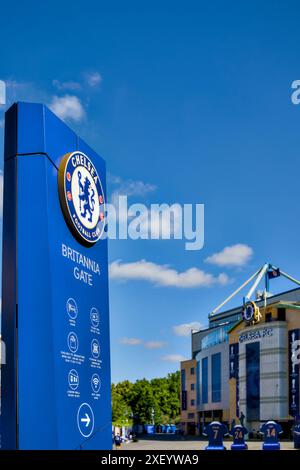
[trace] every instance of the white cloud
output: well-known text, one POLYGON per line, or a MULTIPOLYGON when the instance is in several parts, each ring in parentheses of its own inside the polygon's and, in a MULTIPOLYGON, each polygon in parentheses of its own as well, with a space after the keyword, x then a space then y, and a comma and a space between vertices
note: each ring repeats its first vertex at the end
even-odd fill
POLYGON ((55 96, 52 99, 49 105, 50 109, 59 117, 64 120, 68 120, 78 122, 82 120, 85 116, 85 111, 83 106, 81 102, 77 96, 73 95, 68 95, 68 94, 61 97, 55 96))
POLYGON ((179 204, 175 203, 171 205, 165 204, 151 204, 151 211, 149 206, 144 205, 144 210, 142 213, 140 204, 136 207, 122 203, 120 198, 125 196, 128 198, 135 196, 145 197, 149 193, 154 192, 157 188, 154 184, 146 183, 140 180, 124 180, 120 177, 112 174, 108 174, 108 183, 115 188, 111 193, 110 202, 114 207, 116 211, 116 217, 119 222, 123 221, 127 222, 136 217, 138 217, 139 232, 145 235, 145 238, 149 237, 153 239, 168 239, 172 237, 182 239, 182 227, 183 213, 182 208, 179 204))
MULTIPOLYGON (((123 196, 131 197, 136 196, 145 197, 148 193, 156 190, 156 186, 144 182, 140 180, 124 180, 120 177, 115 175, 109 174, 108 177, 108 181, 114 188, 111 194, 110 202, 114 207, 116 211, 116 216, 119 221, 127 221, 130 216, 125 208, 124 211, 124 206, 119 204, 119 198, 123 196)), ((142 226, 141 230, 144 228, 142 226)))
POLYGON ((199 330, 202 326, 200 322, 195 321, 195 322, 179 324, 172 327, 173 333, 178 336, 188 336, 190 335, 192 330, 199 330))
POLYGON ((87 83, 90 87, 94 88, 101 84, 102 80, 102 77, 100 73, 96 72, 94 72, 86 74, 86 79, 87 83))
POLYGON ((142 344, 142 340, 138 338, 131 338, 123 337, 120 342, 123 344, 133 346, 142 344))
POLYGON ((107 182, 110 184, 115 184, 113 185, 120 184, 121 184, 122 180, 122 178, 120 176, 112 174, 113 173, 107 172, 107 182))
POLYGON ((224 285, 228 283, 229 279, 227 275, 223 273, 217 276, 205 272, 194 267, 182 272, 179 272, 165 265, 156 264, 145 260, 129 263, 122 263, 119 259, 110 264, 110 279, 127 281, 125 280, 142 280, 150 282, 160 286, 165 286, 182 288, 207 287, 214 285, 224 285))
POLYGON ((33 82, 19 82, 16 80, 5 80, 6 87, 15 90, 25 89, 33 84, 31 83, 33 82))
POLYGON ((152 192, 156 189, 156 186, 139 180, 135 181, 133 180, 129 180, 124 182, 118 190, 119 194, 123 194, 129 196, 137 195, 138 196, 145 196, 147 193, 152 192))
POLYGON ((120 343, 123 344, 130 346, 134 346, 141 345, 144 347, 148 349, 160 349, 166 345, 166 343, 162 341, 143 341, 142 339, 138 338, 131 338, 125 337, 121 339, 120 343))
POLYGON ((147 194, 156 190, 156 186, 148 183, 144 183, 143 181, 139 180, 124 180, 120 177, 115 175, 109 174, 108 179, 109 183, 116 186, 111 195, 111 203, 118 207, 118 196, 126 196, 128 197, 133 196, 140 196, 144 197, 147 194))
POLYGON ((235 244, 237 245, 229 246, 225 247, 222 251, 216 253, 208 257, 205 261, 212 264, 219 266, 235 266, 239 267, 244 265, 250 260, 253 255, 253 249, 247 245, 243 244, 235 244))
POLYGON ((52 81, 53 86, 59 90, 59 91, 70 90, 74 91, 79 90, 82 88, 80 83, 79 83, 75 81, 68 81, 62 82, 56 79, 52 81))
POLYGON ((45 98, 45 93, 40 90, 33 82, 22 82, 15 80, 9 79, 5 80, 6 88, 6 105, 10 106, 9 105, 16 101, 28 101, 43 102, 45 98))
POLYGON ((1 80, 0 81, 0 108, 6 104, 6 85, 5 81, 1 80))
POLYGON ((167 354, 169 355, 162 356, 161 359, 162 361, 173 362, 179 363, 180 362, 185 360, 185 357, 179 354, 167 354))
POLYGON ((4 128, 4 119, 0 119, 0 128, 4 128))
POLYGON ((145 348, 150 349, 159 349, 165 346, 166 343, 162 341, 149 341, 144 343, 145 348))
POLYGON ((163 204, 155 206, 151 206, 151 217, 148 210, 143 214, 139 217, 140 229, 142 233, 148 233, 151 238, 156 239, 170 239, 173 235, 180 239, 182 238, 182 221, 183 215, 181 206, 175 203, 170 206, 163 204))

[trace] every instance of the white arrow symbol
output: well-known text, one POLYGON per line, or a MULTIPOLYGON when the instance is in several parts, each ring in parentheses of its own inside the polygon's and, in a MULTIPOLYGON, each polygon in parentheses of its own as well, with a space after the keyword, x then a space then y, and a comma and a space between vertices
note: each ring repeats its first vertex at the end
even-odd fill
POLYGON ((90 421, 91 421, 89 416, 86 412, 85 414, 85 418, 81 418, 81 422, 86 423, 86 427, 88 427, 90 423, 90 421))

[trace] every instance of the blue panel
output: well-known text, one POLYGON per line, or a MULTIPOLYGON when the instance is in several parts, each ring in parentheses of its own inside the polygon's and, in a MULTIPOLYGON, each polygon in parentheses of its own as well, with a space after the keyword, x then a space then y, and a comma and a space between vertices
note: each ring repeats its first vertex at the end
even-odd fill
POLYGON ((260 342, 253 342, 255 343, 246 344, 246 389, 247 411, 247 421, 255 421, 260 419, 260 342))
POLYGON ((221 353, 216 353, 211 356, 212 378, 212 402, 220 402, 221 400, 221 353))
POLYGON ((3 217, 5 221, 3 228, 3 261, 2 292, 7 294, 2 296, 2 315, 1 328, 2 338, 5 342, 6 348, 6 363, 1 365, 1 442, 4 442, 7 448, 14 449, 17 445, 17 406, 16 377, 17 361, 16 357, 17 343, 16 333, 17 319, 16 296, 16 234, 15 211, 10 209, 16 206, 16 194, 14 190, 16 183, 16 159, 5 161, 4 172, 5 170, 4 200, 10 200, 10 205, 5 204, 3 217))
POLYGON ((44 106, 40 104, 18 103, 17 106, 17 154, 36 154, 45 152, 44 141, 44 106))
POLYGON ((203 404, 208 403, 208 359, 207 357, 202 359, 202 368, 201 366, 202 371, 202 375, 201 380, 202 378, 202 392, 201 390, 202 398, 202 402, 203 404))
MULTIPOLYGON (((78 136, 64 123, 55 116, 48 108, 44 107, 45 131, 45 152, 58 168, 63 155, 73 150, 78 150, 78 136)), ((91 158, 94 159, 94 154, 91 158)))
POLYGON ((52 284, 50 274, 50 260, 48 227, 52 218, 48 209, 48 196, 45 190, 45 183, 47 179, 47 167, 51 163, 42 155, 37 155, 30 157, 18 157, 18 194, 19 198, 18 211, 18 278, 18 324, 19 328, 18 343, 18 351, 19 419, 20 423, 19 436, 19 444, 21 449, 39 448, 57 448, 55 383, 53 365, 54 352, 53 345, 52 284), (25 423, 30 423, 31 428, 41 432, 29 433, 25 423), (34 188, 39 196, 35 198, 29 188, 34 188))
POLYGON ((5 160, 6 160, 13 156, 17 154, 17 141, 16 137, 17 135, 17 114, 16 110, 17 106, 15 103, 5 114, 5 139, 4 156, 5 160))
MULTIPOLYGON (((110 368, 109 339, 107 240, 102 240, 88 248, 80 244, 72 235, 65 221, 60 205, 57 183, 58 175, 57 167, 64 153, 76 150, 79 143, 82 148, 89 149, 70 129, 43 106, 21 103, 10 112, 10 123, 15 122, 17 112, 19 155, 5 162, 5 184, 4 215, 5 225, 3 259, 4 266, 3 285, 3 312, 2 333, 7 345, 9 363, 2 370, 2 448, 13 449, 111 449, 110 368), (88 260, 100 266, 100 275, 87 266, 88 260), (100 324, 93 322, 92 311, 99 310, 100 324), (77 272, 84 271, 82 280, 77 279, 77 272), (85 282, 87 275, 91 276, 92 284, 85 282), (13 198, 18 195, 17 204, 13 198)), ((87 149, 105 188, 105 165, 103 159, 87 149)), ((8 148, 12 149, 13 145, 9 143, 8 148)))
POLYGON ((186 390, 182 390, 181 395, 182 399, 181 397, 181 408, 183 411, 187 410, 187 392, 186 390))

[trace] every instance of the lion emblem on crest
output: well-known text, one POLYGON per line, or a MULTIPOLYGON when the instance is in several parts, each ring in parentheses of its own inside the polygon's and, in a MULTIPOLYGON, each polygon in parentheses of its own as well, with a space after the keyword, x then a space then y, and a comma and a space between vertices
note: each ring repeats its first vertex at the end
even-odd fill
POLYGON ((78 172, 78 182, 80 190, 79 193, 79 205, 82 217, 86 218, 89 213, 88 221, 92 223, 92 216, 94 211, 95 203, 95 192, 93 188, 91 188, 91 183, 87 176, 83 184, 81 172, 78 172))

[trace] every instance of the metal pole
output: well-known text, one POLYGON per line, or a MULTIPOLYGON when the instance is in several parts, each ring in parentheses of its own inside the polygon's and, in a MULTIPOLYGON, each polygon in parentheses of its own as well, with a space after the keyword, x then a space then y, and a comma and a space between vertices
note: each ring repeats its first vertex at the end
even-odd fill
POLYGON ((280 270, 280 274, 282 275, 291 281, 298 285, 300 285, 300 281, 297 280, 286 273, 280 270))
POLYGON ((269 266, 270 265, 266 263, 262 268, 255 281, 251 288, 246 296, 246 298, 250 299, 251 296, 266 272, 269 266))
MULTIPOLYGON (((269 283, 270 285, 269 281, 268 270, 267 270, 265 274, 265 290, 268 294, 269 290, 269 283)), ((271 266, 269 263, 268 269, 272 268, 271 267, 271 266)))
POLYGON ((212 316, 229 301, 239 292, 248 284, 260 273, 262 268, 261 268, 256 272, 245 282, 228 297, 212 311, 209 315, 210 316, 212 316))

